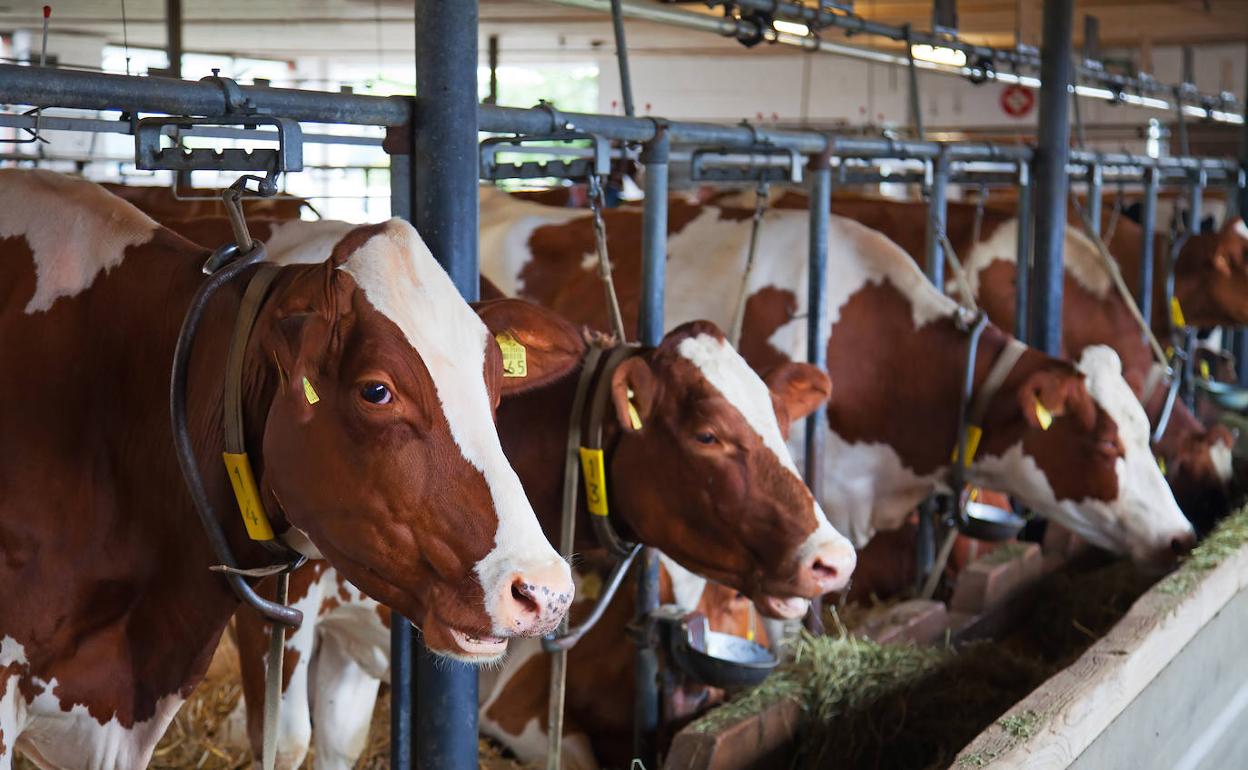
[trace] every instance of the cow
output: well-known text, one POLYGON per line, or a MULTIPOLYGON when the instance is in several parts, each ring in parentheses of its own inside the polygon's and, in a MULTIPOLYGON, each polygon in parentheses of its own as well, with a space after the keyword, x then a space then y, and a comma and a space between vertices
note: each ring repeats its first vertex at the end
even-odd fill
MULTIPOLYGON (((226 217, 226 212, 218 190, 189 188, 176 193, 170 186, 128 185, 104 182, 101 186, 127 201, 159 223, 168 226, 172 222, 193 220, 205 217, 226 217)), ((262 217, 280 220, 299 218, 305 209, 312 210, 311 205, 304 199, 280 193, 273 197, 256 199, 248 198, 243 201, 244 211, 248 217, 262 217)))
MULTIPOLYGON (((1092 345, 1108 345, 1118 353, 1127 382, 1144 403, 1146 413, 1154 424, 1161 417, 1167 388, 1157 386, 1153 356, 1125 302, 1118 295, 1094 245, 1077 226, 1067 226, 1064 236, 1065 269, 1062 338, 1063 353, 1075 358, 1092 345)), ((1182 509, 1203 531, 1230 509, 1233 492, 1231 459, 1232 435, 1222 426, 1205 427, 1183 403, 1176 403, 1166 429, 1154 448, 1166 467, 1165 475, 1182 509)), ((974 298, 996 324, 1007 327, 1014 325, 1017 221, 1012 211, 988 206, 978 211, 974 204, 948 203, 946 232, 956 255, 967 269, 974 298)), ((1248 269, 1235 260, 1245 252, 1241 224, 1230 223, 1219 236, 1193 236, 1182 252, 1176 291, 1185 308, 1190 304, 1200 322, 1237 323, 1248 295, 1248 269)), ((832 213, 861 223, 888 236, 916 260, 924 259, 927 207, 922 203, 840 196, 832 202, 832 213)), ((1141 231, 1126 221, 1119 221, 1109 247, 1122 266, 1128 286, 1137 286, 1141 231)), ((777 198, 772 205, 780 209, 805 208, 805 197, 790 193, 777 198)), ((1164 333, 1168 328, 1168 315, 1159 299, 1154 301, 1154 325, 1164 333)), ((950 262, 946 275, 947 291, 956 298, 960 290, 950 262)), ((1158 271, 1155 286, 1160 293, 1162 272, 1158 271)))
MULTIPOLYGON (((752 601, 767 617, 796 618, 805 613, 809 598, 845 588, 857 557, 852 546, 832 529, 798 475, 782 440, 788 422, 803 418, 828 396, 828 379, 819 369, 798 362, 779 369, 764 384, 713 325, 694 321, 669 332, 659 346, 626 360, 610 375, 613 408, 606 435, 610 516, 626 534, 663 550, 664 600, 706 613, 720 629, 738 628, 752 601)), ((296 767, 302 762, 315 725, 334 725, 316 732, 315 766, 320 769, 352 767, 365 742, 378 682, 389 678, 387 612, 331 570, 312 565, 295 573, 292 600, 311 619, 286 644, 292 665, 284 687, 279 767, 296 767)), ((631 726, 630 689, 622 685, 611 708, 586 710, 601 690, 606 669, 631 682, 632 648, 616 644, 633 612, 630 587, 612 603, 605 618, 570 654, 568 694, 572 720, 566 738, 569 754, 589 766, 595 756, 618 760, 631 726)), ((565 446, 579 373, 503 400, 497 413, 501 439, 549 535, 559 532, 565 446)), ((483 688, 482 728, 529 760, 545 753, 544 721, 549 661, 537 644, 514 651, 483 688)), ((580 363, 590 351, 579 330, 550 312, 514 299, 480 304, 479 311, 491 330, 506 334, 518 326, 534 331, 519 339, 526 349, 545 348, 580 363)), ((256 616, 240 612, 236 622, 252 746, 258 748, 265 636, 256 616)), ((597 595, 585 585, 601 585, 589 515, 582 501, 578 516, 578 589, 588 605, 597 595)), ((709 702, 704 691, 698 690, 698 705, 709 702)))
MULTIPOLYGON (((208 569, 217 562, 174 457, 169 399, 171 361, 183 314, 203 279, 205 252, 93 183, 44 171, 0 170, 0 583, 0 766, 8 770, 19 751, 42 767, 143 768, 175 711, 200 679, 238 602, 224 578, 208 569)), ((573 596, 570 567, 548 543, 500 443, 493 410, 501 395, 543 383, 503 378, 502 352, 408 223, 394 220, 352 229, 307 264, 282 265, 256 317, 243 362, 242 410, 257 490, 276 534, 309 557, 325 556, 353 584, 419 623, 431 651, 475 664, 499 660, 511 637, 546 633, 560 622, 573 596)), ((269 564, 268 551, 246 536, 224 466, 211 457, 222 448, 224 359, 247 280, 245 276, 222 287, 209 303, 191 354, 187 381, 188 425, 212 509, 242 566, 269 564)), ((536 350, 531 365, 541 371, 543 352, 536 350)))
MULTIPOLYGON (((920 500, 946 485, 957 426, 957 408, 969 343, 960 307, 929 284, 905 251, 881 234, 837 215, 830 224, 827 285, 828 372, 836 387, 828 407, 821 501, 838 529, 861 548, 877 530, 897 528, 920 500)), ((987 407, 982 441, 966 475, 969 482, 1009 493, 1039 513, 1063 523, 1094 544, 1148 564, 1168 565, 1195 540, 1155 462, 1148 444, 1148 421, 1122 375, 1120 358, 1109 347, 1092 346, 1075 365, 1028 348, 1020 357, 987 407), (1036 403, 1057 417, 1049 428, 1036 403)), ((604 329, 607 319, 599 301, 592 226, 587 217, 569 219, 567 213, 486 191, 491 205, 482 207, 482 271, 505 293, 538 302, 577 322, 604 329), (543 211, 555 213, 542 225, 543 211)), ((668 213, 669 239, 665 317, 671 325, 699 316, 728 326, 738 304, 750 233, 750 211, 671 202, 668 213)), ((772 210, 762 228, 756 267, 750 275, 741 352, 759 372, 805 356, 807 219, 800 212, 772 210)), ((626 324, 636 317, 640 288, 641 211, 623 209, 606 212, 608 244, 626 324)), ((1011 337, 990 325, 980 341, 974 384, 980 386, 1011 337)), ((803 431, 795 431, 789 445, 800 455, 803 431)))

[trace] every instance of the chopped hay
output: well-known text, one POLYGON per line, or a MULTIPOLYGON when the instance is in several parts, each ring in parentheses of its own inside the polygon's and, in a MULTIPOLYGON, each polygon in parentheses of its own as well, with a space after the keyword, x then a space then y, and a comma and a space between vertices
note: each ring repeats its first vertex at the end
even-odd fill
POLYGON ((1159 584, 1158 591, 1175 596, 1186 596, 1201 581, 1206 574, 1216 568, 1224 559, 1241 549, 1248 540, 1248 505, 1245 505, 1222 520, 1214 529, 1188 556, 1180 567, 1159 584))
MULTIPOLYGON (((965 643, 956 649, 879 644, 844 633, 819 639, 804 635, 795 648, 795 658, 756 689, 743 693, 695 722, 689 729, 708 733, 755 714, 780 698, 792 698, 800 704, 804 715, 789 766, 793 768, 937 768, 949 766, 962 748, 990 725, 998 725, 1013 742, 1025 740, 1039 731, 1047 715, 1030 711, 1003 717, 1007 710, 1051 676, 1077 659, 1094 641, 1104 635, 1157 580, 1157 575, 1138 570, 1130 563, 1093 552, 1042 578, 1023 600, 1029 602, 1017 625, 998 641, 965 643)), ((1224 520, 1178 570, 1159 584, 1165 591, 1179 593, 1189 590, 1201 577, 1248 541, 1248 506, 1224 520)), ((997 758, 988 752, 961 757, 958 767, 983 767, 997 758)))

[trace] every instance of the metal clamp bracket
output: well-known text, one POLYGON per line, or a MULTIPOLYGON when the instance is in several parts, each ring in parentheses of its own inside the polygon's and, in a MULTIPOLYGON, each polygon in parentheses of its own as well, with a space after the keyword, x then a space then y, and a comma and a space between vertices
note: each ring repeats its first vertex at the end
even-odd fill
POLYGON ((264 172, 267 177, 261 188, 261 194, 271 194, 276 191, 276 178, 279 173, 303 170, 302 135, 299 121, 274 116, 257 109, 232 79, 214 75, 203 79, 219 84, 224 94, 226 113, 220 116, 202 117, 181 116, 144 118, 138 121, 134 131, 136 139, 135 164, 141 170, 193 171, 198 170, 264 172), (166 135, 178 136, 183 130, 192 130, 197 126, 237 126, 252 128, 262 125, 270 125, 276 128, 277 149, 203 148, 161 147, 161 138, 166 135))
POLYGON ((746 148, 697 149, 691 154, 690 179, 695 182, 728 183, 781 183, 798 184, 803 180, 803 156, 795 150, 761 144, 746 148))
POLYGON ((566 130, 555 133, 540 135, 523 135, 508 137, 490 137, 480 142, 480 176, 482 180, 497 181, 505 179, 527 179, 554 178, 576 180, 607 176, 610 172, 611 149, 609 140, 599 135, 573 130, 566 130), (521 151, 563 156, 554 159, 537 161, 499 162, 498 155, 518 151, 523 147, 538 142, 556 142, 566 145, 575 141, 590 141, 592 154, 583 158, 584 147, 554 146, 529 147, 521 151))

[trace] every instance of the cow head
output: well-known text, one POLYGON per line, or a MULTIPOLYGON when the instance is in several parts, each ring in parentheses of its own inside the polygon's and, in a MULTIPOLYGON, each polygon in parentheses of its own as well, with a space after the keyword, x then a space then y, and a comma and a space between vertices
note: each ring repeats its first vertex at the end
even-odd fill
POLYGON ((252 335, 251 361, 272 371, 273 393, 263 427, 263 487, 273 512, 280 512, 351 582, 420 625, 430 650, 472 662, 494 660, 506 650, 506 637, 549 633, 562 618, 573 596, 569 567, 547 543, 517 476, 504 456, 494 424, 494 410, 504 386, 499 346, 459 294, 410 225, 395 219, 381 225, 351 229, 337 243, 327 261, 285 269, 252 335))
POLYGON ((1176 556, 1189 550, 1195 539, 1157 465, 1149 443, 1149 422, 1123 377, 1117 353, 1105 346, 1086 347, 1076 367, 1051 358, 1028 376, 1017 390, 1014 409, 1019 410, 1026 425, 1021 442, 989 465, 1005 460, 1009 472, 997 475, 998 488, 1006 486, 1032 509, 1063 524, 1090 542, 1111 551, 1130 554, 1137 562, 1157 566, 1171 564, 1176 556))
POLYGON ((1193 235, 1186 243, 1176 264, 1176 292, 1183 301, 1183 307, 1189 324, 1202 327, 1236 324, 1248 324, 1248 227, 1242 219, 1234 218, 1226 223, 1218 234, 1193 235))
MULTIPOLYGON (((1181 402, 1176 404, 1165 433, 1156 448, 1165 460, 1165 475, 1181 508, 1199 532, 1207 531, 1230 510, 1234 496, 1232 450, 1235 442, 1232 432, 1224 426, 1216 425, 1206 428, 1181 402)), ((1164 393, 1157 398, 1164 398, 1164 393)))
POLYGON ((612 375, 611 392, 619 438, 612 466, 613 493, 632 530, 689 569, 745 593, 768 615, 791 618, 805 613, 808 598, 845 588, 856 561, 855 549, 830 524, 798 473, 783 439, 790 423, 811 413, 830 396, 830 380, 817 367, 791 362, 773 370, 763 382, 712 323, 692 321, 670 332, 655 350, 623 362, 612 375))

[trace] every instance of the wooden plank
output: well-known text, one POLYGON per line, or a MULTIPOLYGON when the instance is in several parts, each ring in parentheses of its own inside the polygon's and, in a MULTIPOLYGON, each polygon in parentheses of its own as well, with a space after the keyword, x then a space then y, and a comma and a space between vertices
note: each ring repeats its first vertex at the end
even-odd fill
POLYGON ((1039 718, 1030 737, 1013 736, 998 723, 986 730, 959 754, 956 766, 1024 767, 1033 770, 1068 767, 1234 596, 1248 585, 1248 548, 1243 548, 1206 575, 1186 596, 1178 597, 1154 588, 1141 597, 1109 634, 1094 644, 1079 660, 1052 678, 1005 714, 1029 722, 1039 718))
POLYGON ((758 713, 707 732, 694 732, 688 729, 680 731, 674 739, 663 766, 667 770, 746 770, 750 768, 779 767, 787 766, 795 749, 795 740, 802 717, 802 707, 795 699, 784 698, 768 706, 758 713))

